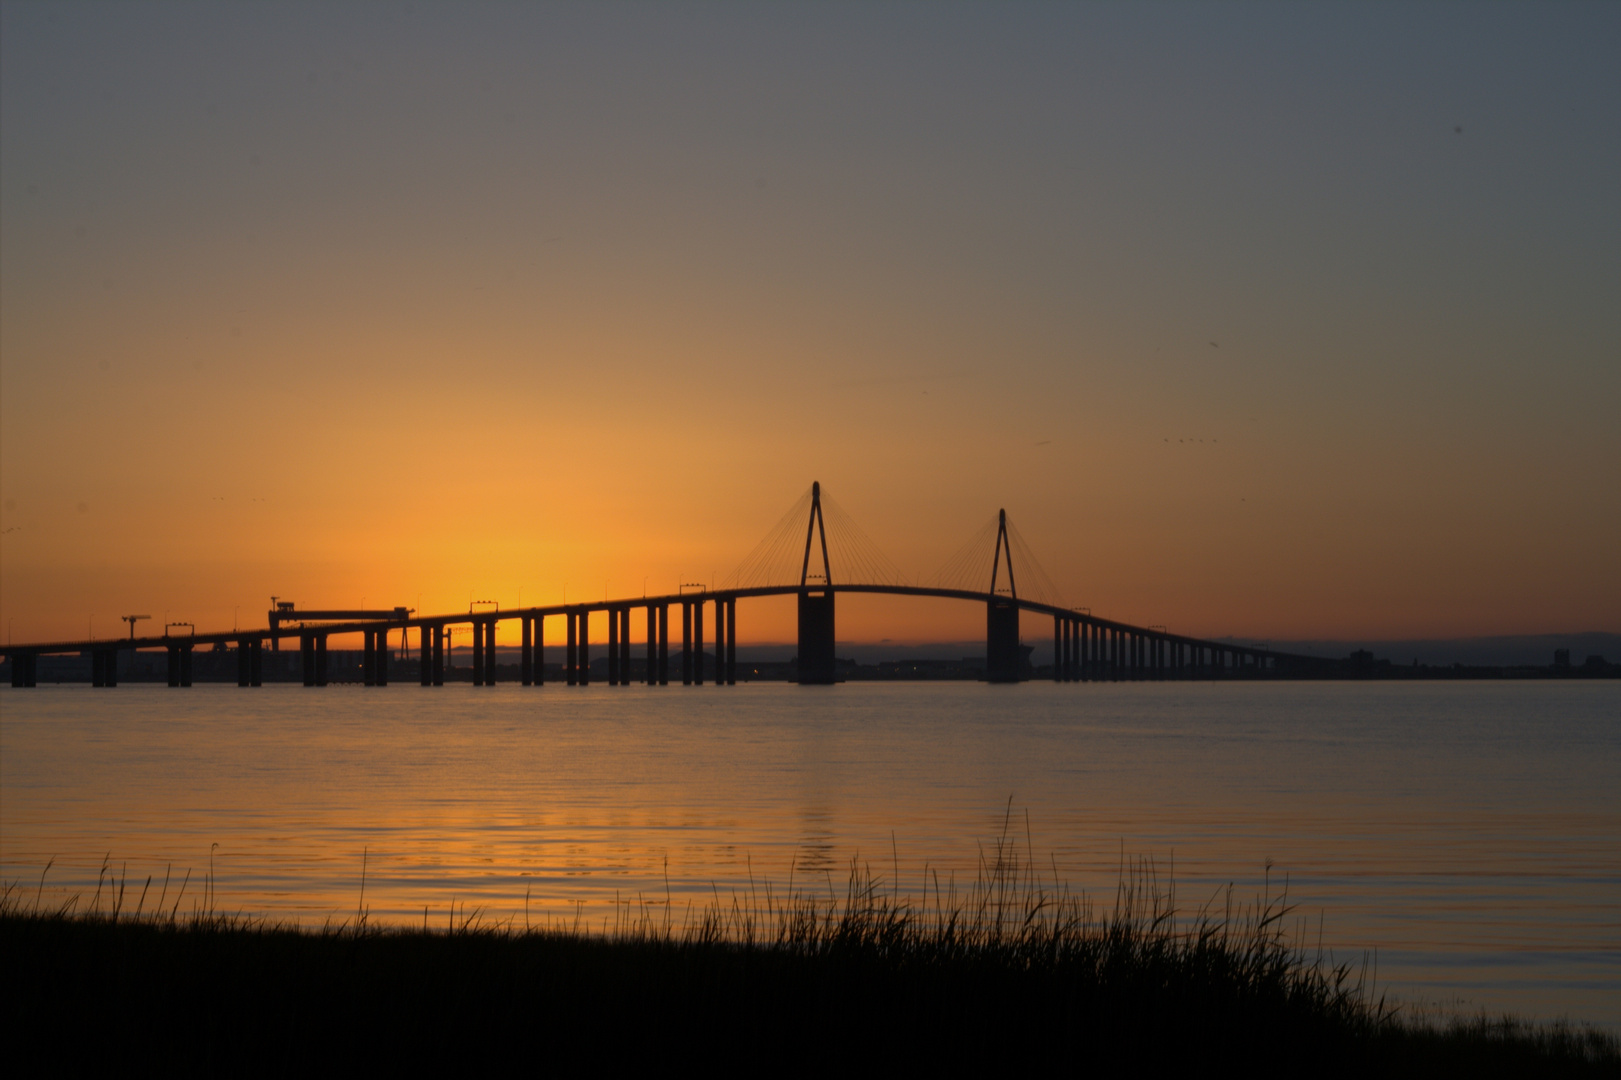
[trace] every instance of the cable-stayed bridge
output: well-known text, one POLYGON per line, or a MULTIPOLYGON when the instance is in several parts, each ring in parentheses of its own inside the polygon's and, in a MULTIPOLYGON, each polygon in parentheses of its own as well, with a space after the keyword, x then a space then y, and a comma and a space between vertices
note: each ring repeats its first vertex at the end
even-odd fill
POLYGON ((379 610, 302 610, 273 598, 267 629, 179 635, 170 631, 190 624, 169 624, 159 636, 136 637, 133 619, 128 639, 7 644, 12 687, 36 686, 41 655, 90 655, 93 686, 116 686, 121 651, 165 649, 169 686, 191 686, 194 650, 200 645, 235 646, 238 686, 262 685, 265 645, 278 652, 283 641, 297 639, 301 679, 307 687, 328 684, 328 637, 361 633, 365 685, 388 686, 391 666, 389 636, 398 631, 404 648, 415 630, 420 685, 444 685, 446 641, 454 627, 471 631, 474 687, 496 682, 495 641, 497 624, 517 620, 521 624, 520 677, 526 687, 545 682, 540 652, 546 618, 563 618, 565 625, 564 683, 588 686, 591 680, 590 614, 607 613, 608 685, 628 685, 632 680, 632 612, 642 611, 646 627, 641 681, 654 685, 736 684, 737 602, 757 597, 797 595, 798 612, 797 682, 827 685, 835 680, 836 596, 841 592, 946 598, 983 605, 986 612, 986 677, 990 682, 1017 683, 1023 676, 1019 618, 1024 613, 1051 617, 1057 682, 1328 675, 1338 666, 1317 658, 1169 633, 1163 626, 1140 626, 1103 618, 1067 604, 1002 510, 929 581, 909 581, 815 482, 721 587, 681 586, 675 594, 502 610, 492 604, 470 604, 468 612, 426 616, 403 607, 379 610), (714 659, 705 664, 706 615, 712 616, 714 659), (679 653, 671 657, 672 608, 680 622, 679 653))

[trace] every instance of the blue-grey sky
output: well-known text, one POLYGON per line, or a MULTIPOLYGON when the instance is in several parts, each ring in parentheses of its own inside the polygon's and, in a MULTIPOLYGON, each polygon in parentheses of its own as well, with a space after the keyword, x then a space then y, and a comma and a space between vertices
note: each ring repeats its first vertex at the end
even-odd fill
MULTIPOLYGON (((458 607, 469 591, 533 599, 728 573, 813 477, 821 479, 901 567, 926 577, 999 506, 1007 506, 1069 599, 1105 614, 1210 634, 1415 636, 1618 628, 1621 575, 1621 8, 1614 4, 1058 5, 6 4, 0 7, 0 469, 6 529, 0 605, 20 636, 72 630, 100 609, 173 604, 212 624, 269 594, 458 607)), ((874 612, 874 636, 937 635, 933 610, 874 612)))

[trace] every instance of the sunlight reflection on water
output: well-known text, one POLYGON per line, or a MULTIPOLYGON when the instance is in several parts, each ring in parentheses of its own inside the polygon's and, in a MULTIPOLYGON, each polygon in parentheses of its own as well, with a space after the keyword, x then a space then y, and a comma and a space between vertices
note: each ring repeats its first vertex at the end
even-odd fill
POLYGON ((104 854, 136 890, 173 864, 169 903, 188 867, 192 901, 212 853, 219 908, 311 921, 352 916, 359 901, 363 850, 371 918, 444 923, 453 901, 507 919, 560 917, 600 923, 615 901, 693 903, 759 882, 838 890, 854 857, 918 895, 927 869, 963 881, 1005 824, 1072 888, 1110 902, 1122 856, 1148 856, 1175 878, 1179 907, 1189 911, 1233 883, 1240 898, 1258 894, 1269 858, 1308 927, 1344 959, 1376 948, 1380 986, 1403 998, 1621 1024, 1621 686, 1600 683, 1394 684, 851 684, 823 689, 764 683, 726 688, 267 688, 0 688, 0 852, 5 880, 34 888, 48 859, 45 899, 92 895, 104 854))

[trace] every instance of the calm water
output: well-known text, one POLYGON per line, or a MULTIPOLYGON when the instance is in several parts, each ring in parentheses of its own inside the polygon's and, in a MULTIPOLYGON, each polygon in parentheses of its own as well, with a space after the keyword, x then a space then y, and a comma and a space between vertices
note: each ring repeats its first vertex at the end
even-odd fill
POLYGON ((1340 958, 1376 949, 1379 985, 1406 1000, 1582 1019, 1621 1029, 1621 685, 1541 682, 1436 684, 884 685, 546 689, 234 687, 0 690, 0 873, 33 889, 48 858, 45 897, 92 893, 104 853, 135 882, 191 867, 194 891, 213 854, 219 907, 313 921, 354 912, 367 850, 366 900, 374 918, 443 922, 453 901, 501 916, 524 910, 604 917, 616 897, 662 897, 668 884, 678 905, 761 880, 842 884, 851 857, 864 859, 918 893, 925 865, 971 879, 980 848, 1001 833, 1010 798, 1017 830, 1072 886, 1110 900, 1122 852, 1173 866, 1181 907, 1193 907, 1232 881, 1243 898, 1259 893, 1266 862, 1340 958))

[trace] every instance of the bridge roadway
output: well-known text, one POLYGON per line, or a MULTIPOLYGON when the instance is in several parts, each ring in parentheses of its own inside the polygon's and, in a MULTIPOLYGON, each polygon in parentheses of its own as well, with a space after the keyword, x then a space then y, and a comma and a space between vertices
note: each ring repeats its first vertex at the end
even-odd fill
POLYGON ((299 612, 280 610, 269 613, 279 625, 270 629, 9 645, 3 651, 12 664, 12 686, 35 686, 39 655, 91 654, 93 685, 116 686, 119 650, 167 649, 169 685, 190 686, 193 650, 199 645, 237 645, 239 686, 261 686, 263 643, 298 638, 301 651, 301 672, 305 685, 326 685, 326 641, 330 635, 360 633, 364 639, 363 679, 367 685, 387 685, 389 632, 419 630, 421 685, 443 685, 446 629, 463 625, 473 629, 473 685, 493 685, 495 625, 518 618, 522 624, 522 684, 540 685, 544 676, 537 649, 546 617, 566 618, 565 680, 570 685, 590 683, 588 615, 609 612, 609 681, 612 686, 630 683, 630 611, 646 609, 647 682, 666 685, 670 673, 668 610, 677 605, 682 611, 681 674, 683 684, 704 683, 704 608, 714 605, 716 655, 713 681, 735 684, 736 602, 740 599, 798 594, 800 683, 834 682, 834 596, 845 593, 944 598, 987 605, 987 678, 995 683, 1020 681, 1019 616, 1022 611, 1054 618, 1055 681, 1324 675, 1338 666, 1319 658, 1180 635, 1006 594, 924 586, 843 584, 762 586, 533 607, 501 611, 297 624, 299 612))

